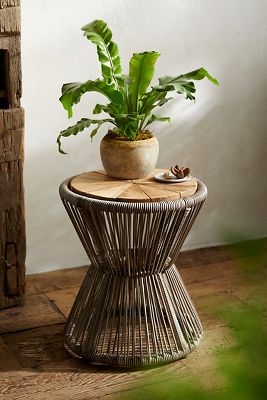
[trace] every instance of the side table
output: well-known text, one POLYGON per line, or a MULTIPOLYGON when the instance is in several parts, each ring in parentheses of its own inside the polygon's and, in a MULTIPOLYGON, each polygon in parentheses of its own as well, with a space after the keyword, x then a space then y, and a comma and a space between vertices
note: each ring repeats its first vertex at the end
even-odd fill
MULTIPOLYGON (((174 263, 182 245, 207 195, 206 186, 195 178, 183 183, 163 183, 155 181, 152 175, 145 179, 131 180, 119 180, 108 177, 104 171, 94 171, 71 178, 60 184, 60 194, 64 205, 91 263, 68 318, 65 333, 65 347, 71 354, 96 362, 121 366, 136 367, 170 362, 184 357, 198 345, 203 333, 200 321, 174 263)), ((154 170, 153 175, 159 172, 164 170, 154 170)))

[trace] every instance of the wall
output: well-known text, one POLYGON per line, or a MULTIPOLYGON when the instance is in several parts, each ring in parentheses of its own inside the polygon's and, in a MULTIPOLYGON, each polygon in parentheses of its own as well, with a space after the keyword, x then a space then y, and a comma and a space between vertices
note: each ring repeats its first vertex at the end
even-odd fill
MULTIPOLYGON (((65 140, 64 145, 69 154, 64 156, 58 154, 55 141, 57 133, 71 124, 58 100, 62 83, 92 79, 100 76, 95 47, 83 37, 79 27, 95 19, 104 19, 112 29, 114 39, 119 45, 123 67, 127 72, 128 61, 132 53, 146 50, 156 50, 161 53, 156 72, 157 76, 180 74, 204 65, 219 81, 221 87, 215 87, 207 81, 197 83, 197 100, 195 104, 180 97, 162 109, 162 114, 172 116, 172 124, 154 124, 154 131, 160 142, 159 167, 168 167, 175 163, 191 165, 194 174, 208 185, 209 197, 186 243, 184 248, 194 248, 221 243, 223 229, 240 230, 252 237, 263 236, 267 230, 263 223, 267 216, 263 201, 267 191, 265 174, 266 168, 267 120, 266 69, 267 65, 266 26, 267 2, 263 0, 228 0, 224 2, 216 0, 153 0, 101 0, 95 1, 23 0, 22 7, 23 104, 26 110, 26 145, 25 180, 28 254, 27 259, 28 273, 82 265, 87 263, 87 258, 74 232, 58 196, 58 184, 67 177, 89 170, 101 168, 99 156, 99 143, 105 127, 91 144, 88 132, 65 140)), ((80 117, 91 115, 88 111, 101 97, 92 93, 85 95, 80 105, 76 106, 73 122, 80 117)))

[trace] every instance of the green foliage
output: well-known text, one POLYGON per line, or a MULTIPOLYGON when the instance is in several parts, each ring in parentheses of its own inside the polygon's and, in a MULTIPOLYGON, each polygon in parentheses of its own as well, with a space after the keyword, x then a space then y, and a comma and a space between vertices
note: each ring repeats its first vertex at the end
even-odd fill
POLYGON ((129 66, 129 76, 130 80, 129 91, 130 103, 132 111, 137 112, 139 107, 139 102, 142 96, 146 91, 153 77, 154 73, 155 63, 158 57, 159 57, 159 53, 152 51, 153 52, 135 53, 131 58, 129 66))
POLYGON ((118 86, 116 75, 121 74, 121 69, 119 53, 117 44, 112 41, 112 33, 104 21, 99 20, 95 20, 82 28, 85 36, 93 43, 97 46, 97 50, 99 62, 101 63, 102 75, 105 81, 109 84, 114 82, 118 86))
POLYGON ((99 126, 106 122, 112 122, 116 128, 114 132, 131 140, 135 140, 139 132, 156 121, 164 122, 169 121, 169 117, 162 117, 151 112, 154 108, 165 104, 174 98, 167 96, 168 92, 174 91, 179 94, 183 94, 186 99, 195 100, 195 90, 194 80, 200 80, 206 77, 214 84, 218 84, 217 80, 213 77, 203 68, 176 77, 166 76, 158 79, 159 84, 147 91, 154 74, 155 64, 159 56, 158 52, 152 51, 134 53, 130 61, 128 75, 123 75, 121 66, 119 53, 117 44, 112 41, 112 33, 105 22, 101 20, 95 20, 82 28, 84 35, 96 46, 103 79, 89 80, 83 83, 68 83, 63 85, 60 101, 71 119, 73 105, 79 103, 82 95, 88 92, 98 92, 104 95, 109 102, 105 104, 97 104, 93 110, 94 114, 108 113, 110 117, 99 121, 83 119, 73 126, 60 132, 57 140, 59 151, 64 154, 61 145, 61 138, 76 134, 93 124, 98 124, 97 128, 93 130, 91 137, 95 135, 99 126))
POLYGON ((91 132, 90 137, 93 138, 97 132, 99 128, 103 123, 108 122, 113 123, 113 119, 108 119, 96 120, 83 118, 77 122, 74 126, 69 127, 65 130, 61 131, 57 139, 58 149, 61 154, 67 154, 62 150, 61 141, 61 137, 68 137, 72 135, 76 136, 79 132, 82 132, 85 128, 89 128, 92 124, 97 124, 97 127, 91 132))
MULTIPOLYGON (((175 374, 169 373, 167 377, 163 370, 161 375, 144 380, 130 389, 124 396, 124 400, 180 400, 265 400, 267 392, 267 335, 266 312, 256 303, 250 302, 245 308, 242 304, 233 306, 231 303, 218 306, 213 309, 214 314, 221 317, 231 329, 233 339, 231 347, 217 352, 213 356, 217 365, 214 371, 219 381, 223 384, 223 388, 212 391, 209 385, 209 381, 199 381, 194 375, 187 381, 179 382, 179 369, 175 374)), ((267 293, 267 251, 266 240, 256 241, 246 241, 233 245, 231 249, 234 255, 238 257, 240 264, 244 267, 242 279, 246 282, 253 282, 261 285, 263 293, 267 293)))

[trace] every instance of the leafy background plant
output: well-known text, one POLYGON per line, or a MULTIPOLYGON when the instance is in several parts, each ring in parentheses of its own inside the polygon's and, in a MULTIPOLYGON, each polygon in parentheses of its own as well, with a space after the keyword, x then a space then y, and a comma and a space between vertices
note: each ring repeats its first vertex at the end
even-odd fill
POLYGON ((108 101, 108 104, 96 104, 93 110, 93 114, 100 114, 104 111, 110 118, 98 119, 83 118, 74 125, 60 132, 57 141, 59 152, 64 154, 61 143, 61 138, 76 135, 92 125, 96 125, 90 135, 92 139, 102 124, 107 123, 114 125, 113 133, 131 140, 136 140, 139 132, 145 129, 155 121, 170 121, 169 117, 153 113, 154 108, 162 106, 174 98, 167 96, 169 92, 175 92, 184 95, 185 99, 195 100, 196 87, 193 81, 208 78, 213 84, 218 84, 217 80, 210 75, 207 70, 203 68, 184 74, 176 76, 165 76, 158 79, 158 85, 152 87, 148 90, 149 86, 154 75, 155 64, 160 54, 154 51, 148 51, 140 53, 134 53, 129 63, 129 71, 127 76, 122 73, 119 53, 117 44, 112 41, 112 33, 105 22, 101 20, 96 20, 81 28, 85 35, 97 48, 98 59, 101 65, 102 79, 90 80, 83 83, 77 82, 64 84, 62 88, 61 103, 66 110, 70 119, 73 114, 72 107, 79 102, 83 94, 89 92, 98 92, 105 96, 108 101))
MULTIPOLYGON (((219 382, 219 387, 212 390, 209 382, 211 376, 199 378, 192 376, 186 381, 179 381, 179 372, 174 375, 169 374, 167 383, 165 374, 161 377, 145 379, 139 386, 131 387, 122 398, 126 400, 241 400, 265 400, 267 391, 267 335, 266 312, 266 296, 261 305, 254 301, 250 302, 250 306, 243 307, 242 304, 234 306, 230 303, 214 306, 209 311, 222 318, 230 328, 233 340, 231 347, 214 353, 214 364, 215 382, 219 382)), ((239 261, 241 269, 241 279, 247 283, 248 288, 255 283, 258 289, 260 281, 262 292, 266 294, 267 284, 267 245, 266 240, 245 240, 231 246, 231 251, 239 261)), ((228 237, 227 241, 238 238, 236 234, 231 233, 228 237)), ((239 240, 243 236, 239 235, 239 240)))

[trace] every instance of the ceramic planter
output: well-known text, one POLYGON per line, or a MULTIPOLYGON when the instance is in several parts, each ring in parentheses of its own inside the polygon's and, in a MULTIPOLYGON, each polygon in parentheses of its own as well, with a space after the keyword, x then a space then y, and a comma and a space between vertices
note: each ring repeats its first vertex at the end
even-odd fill
POLYGON ((147 176, 155 167, 157 162, 159 151, 159 144, 157 139, 154 135, 149 139, 133 141, 125 141, 110 138, 106 135, 102 140, 100 144, 100 152, 102 163, 107 174, 111 177, 125 179, 138 179, 147 176))

